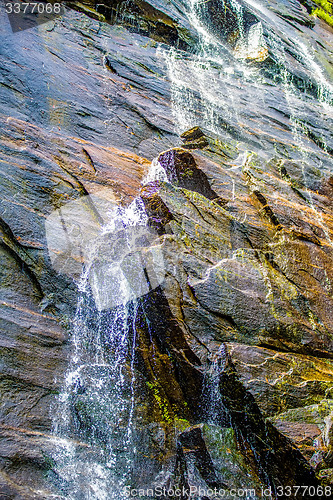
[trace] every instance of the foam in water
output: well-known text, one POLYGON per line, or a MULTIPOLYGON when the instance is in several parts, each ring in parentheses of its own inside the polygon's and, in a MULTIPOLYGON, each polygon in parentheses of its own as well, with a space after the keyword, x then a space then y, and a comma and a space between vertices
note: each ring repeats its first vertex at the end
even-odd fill
POLYGON ((161 164, 159 162, 157 158, 154 158, 151 164, 151 167, 148 172, 146 176, 143 180, 141 184, 144 185, 154 181, 161 181, 168 182, 167 176, 165 171, 161 164))

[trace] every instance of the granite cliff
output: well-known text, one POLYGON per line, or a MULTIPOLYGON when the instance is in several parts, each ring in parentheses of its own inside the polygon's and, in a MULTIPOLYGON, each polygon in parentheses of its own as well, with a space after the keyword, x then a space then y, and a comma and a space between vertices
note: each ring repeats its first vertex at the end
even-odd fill
MULTIPOLYGON (((257 498, 271 498, 258 493, 269 486, 275 499, 280 487, 299 485, 317 488, 333 486, 333 287, 332 60, 332 29, 326 21, 312 15, 316 2, 209 0, 205 2, 150 0, 104 1, 96 6, 95 2, 66 2, 64 16, 34 28, 13 34, 5 14, 1 9, 0 83, 1 91, 1 248, 1 424, 0 429, 1 499, 114 498, 102 463, 112 419, 112 402, 91 401, 92 389, 78 384, 70 397, 71 420, 66 436, 57 431, 63 388, 73 354, 73 324, 78 321, 78 291, 75 278, 53 266, 46 241, 45 221, 56 209, 107 189, 116 204, 126 209, 136 197, 144 205, 150 227, 157 233, 165 267, 165 280, 138 301, 129 340, 132 357, 125 362, 124 375, 131 383, 133 402, 133 449, 130 454, 132 487, 253 489, 257 498), (59 450, 67 440, 71 445, 71 459, 64 459, 59 450), (153 168, 163 168, 163 177, 148 177, 153 168)), ((86 302, 83 333, 85 363, 91 355, 97 329, 110 323, 113 311, 98 312, 90 301, 86 302)), ((104 352, 103 364, 112 363, 112 350, 106 338, 98 341, 104 352)), ((119 476, 126 457, 118 460, 119 476)), ((298 492, 294 498, 311 498, 298 492)))

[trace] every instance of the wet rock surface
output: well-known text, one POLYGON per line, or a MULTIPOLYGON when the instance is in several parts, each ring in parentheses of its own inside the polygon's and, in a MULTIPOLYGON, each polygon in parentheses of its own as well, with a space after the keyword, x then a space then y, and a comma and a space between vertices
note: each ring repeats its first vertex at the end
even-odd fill
POLYGON ((158 158, 159 163, 165 171, 168 181, 172 184, 196 192, 198 192, 210 200, 217 199, 218 195, 212 190, 207 177, 201 170, 197 168, 196 163, 192 155, 186 151, 179 148, 176 148, 160 154, 158 158))
MULTIPOLYGON (((0 454, 2 498, 67 498, 66 485, 56 471, 53 455, 52 412, 67 369, 72 349, 70 340, 77 300, 77 285, 67 274, 54 271, 48 254, 44 223, 50 212, 80 197, 107 189, 119 205, 127 206, 135 196, 141 195, 152 228, 158 231, 167 274, 162 285, 142 299, 136 325, 136 438, 141 447, 135 463, 135 482, 141 486, 251 487, 259 491, 266 486, 331 484, 332 468, 333 354, 332 252, 333 224, 330 109, 323 99, 332 70, 330 30, 295 0, 242 6, 245 13, 245 34, 271 11, 286 28, 281 39, 288 47, 283 62, 269 23, 263 31, 269 47, 267 59, 253 62, 246 79, 237 65, 225 81, 222 95, 233 95, 240 104, 236 114, 226 106, 219 116, 219 129, 207 130, 203 108, 195 109, 188 121, 176 117, 178 89, 185 66, 200 45, 200 37, 184 14, 187 8, 180 2, 133 2, 102 2, 96 10, 92 2, 72 3, 62 18, 15 36, 1 11, 1 92, 1 187, 0 252, 2 285, 1 306, 1 394, 2 409, 0 454), (295 30, 312 39, 315 54, 322 63, 321 89, 312 63, 307 66, 293 35, 295 30), (154 157, 164 169, 168 180, 141 184, 154 157), (292 75, 292 91, 276 69, 284 63, 292 75), (170 47, 182 54, 177 60, 164 56, 170 47), (171 81, 170 61, 174 61, 178 79, 171 81), (262 89, 267 90, 265 107, 258 97, 262 89), (287 88, 282 101, 279 96, 280 88, 287 88), (304 105, 295 119, 300 101, 304 105)), ((80 426, 76 441, 82 456, 97 455, 105 440, 101 410, 92 410, 82 387, 74 404, 80 426), (100 428, 94 447, 88 439, 91 423, 100 428)), ((211 1, 202 6, 213 31, 219 28, 229 63, 240 35, 237 15, 230 7, 219 17, 220 2, 211 1)), ((198 85, 202 68, 197 63, 192 104, 204 94, 198 85)))
MULTIPOLYGON (((214 353, 223 341, 233 366, 230 376, 225 369, 222 373, 222 398, 226 398, 225 405, 236 420, 236 427, 244 430, 250 414, 256 415, 252 424, 248 424, 248 434, 245 439, 253 443, 254 436, 272 432, 265 427, 265 418, 269 417, 279 431, 296 445, 312 465, 320 449, 323 457, 328 450, 320 439, 329 413, 332 382, 330 307, 330 292, 325 288, 311 287, 305 283, 312 275, 330 268, 326 260, 332 258, 329 242, 322 232, 323 241, 310 236, 321 231, 305 219, 307 201, 299 195, 296 204, 301 203, 304 209, 291 209, 292 187, 270 171, 265 170, 264 176, 269 176, 269 184, 280 185, 276 190, 267 188, 266 194, 270 199, 252 194, 254 176, 260 177, 261 168, 253 162, 252 168, 247 166, 238 180, 247 190, 248 195, 242 199, 232 200, 232 183, 230 171, 225 170, 225 178, 220 167, 222 189, 217 193, 230 200, 224 209, 197 193, 165 184, 160 190, 160 196, 174 218, 166 224, 167 232, 174 235, 165 240, 166 252, 181 254, 178 271, 173 273, 183 293, 174 308, 185 321, 192 348, 204 360, 207 356, 204 346, 214 353), (306 412, 317 404, 322 404, 328 408, 314 423, 301 417, 288 420, 288 408, 291 413, 296 409, 306 412), (317 262, 312 272, 297 271, 307 260, 306 255, 309 250, 316 253, 308 262, 317 262), (241 410, 247 399, 252 409, 241 410), (262 208, 269 205, 275 209, 268 213, 262 208), (275 195, 279 197, 279 205, 271 201, 275 195), (238 414, 237 406, 244 414, 244 421, 238 414), (241 222, 237 212, 241 205, 242 211, 241 222), (235 396, 237 383, 242 391, 235 396), (257 428, 260 413, 263 422, 257 428), (272 219, 272 213, 279 221, 279 225, 272 219), (284 192, 285 200, 285 209, 282 201, 284 192)), ((292 469, 291 463, 281 455, 281 470, 276 455, 273 461, 277 470, 266 472, 274 477, 289 477, 283 464, 288 462, 288 470, 292 469)), ((298 470, 305 466, 303 458, 294 451, 298 470)), ((280 443, 273 430, 270 439, 283 448, 288 445, 280 443)), ((310 471, 305 470, 302 481, 311 477, 310 471)), ((316 470, 321 469, 317 459, 316 470)), ((324 231, 330 232, 328 223, 324 231)), ((167 296, 173 292, 166 288, 167 296)), ((322 457, 321 466, 326 467, 322 457)))

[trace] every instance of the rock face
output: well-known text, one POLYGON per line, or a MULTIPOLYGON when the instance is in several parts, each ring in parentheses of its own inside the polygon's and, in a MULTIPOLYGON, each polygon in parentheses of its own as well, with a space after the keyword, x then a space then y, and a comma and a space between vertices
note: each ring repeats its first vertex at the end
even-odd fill
MULTIPOLYGON (((266 498, 260 491, 270 488, 274 499, 279 487, 332 485, 333 345, 333 194, 331 124, 332 76, 330 28, 322 21, 312 17, 298 1, 268 2, 252 7, 246 2, 221 2, 137 1, 127 2, 71 2, 60 19, 14 35, 1 9, 1 123, 1 283, 1 386, 0 497, 6 499, 73 498, 70 485, 61 474, 53 449, 63 443, 55 430, 55 409, 73 353, 72 339, 79 292, 76 281, 53 268, 47 248, 45 222, 50 213, 72 201, 107 190, 115 203, 124 208, 137 196, 143 201, 150 227, 157 232, 166 271, 163 283, 138 301, 132 359, 127 368, 135 371, 133 415, 137 453, 133 459, 133 487, 224 489, 226 498, 233 498, 231 488, 255 490, 251 497, 266 498), (164 170, 164 177, 144 183, 152 161, 164 170), (265 57, 249 58, 251 51, 265 49, 265 57), (305 44, 311 39, 313 52, 305 44)), ((90 461, 104 451, 108 414, 90 404, 86 389, 78 385, 73 403, 76 426, 65 438, 79 449, 80 460, 90 461)), ((85 499, 92 484, 87 477, 78 495, 85 499)), ((90 330, 97 331, 92 312, 90 330)))
POLYGON ((207 177, 204 172, 197 168, 196 163, 192 155, 186 151, 179 148, 176 148, 160 154, 158 158, 159 163, 165 171, 168 181, 172 184, 193 191, 198 192, 210 200, 217 199, 218 195, 212 190, 207 177))
MULTIPOLYGON (((173 235, 165 240, 166 251, 179 256, 179 268, 173 274, 182 291, 173 307, 178 317, 184 318, 192 348, 204 360, 207 355, 202 346, 206 347, 211 356, 224 341, 228 355, 228 368, 224 368, 220 379, 222 400, 235 424, 253 445, 253 436, 270 435, 274 449, 278 440, 269 424, 270 420, 282 434, 292 440, 302 453, 318 471, 326 462, 318 462, 318 456, 327 456, 323 434, 331 410, 332 358, 330 315, 330 295, 323 281, 318 280, 315 287, 305 284, 315 272, 326 272, 332 267, 325 262, 332 257, 330 244, 322 232, 322 240, 310 234, 320 234, 320 228, 306 218, 309 205, 305 199, 296 195, 275 169, 265 170, 252 159, 252 165, 243 170, 241 177, 219 168, 219 178, 224 188, 218 193, 230 200, 224 209, 194 191, 171 187, 166 184, 160 188, 160 198, 174 218, 166 224, 166 232, 173 235), (232 200, 233 181, 241 182, 249 195, 241 200, 232 200), (262 175, 270 178, 260 186, 276 185, 274 189, 265 188, 264 195, 255 190, 256 181, 262 175), (306 261, 316 264, 312 271, 304 273, 303 268, 306 261), (242 208, 242 220, 232 214, 236 212, 236 205, 242 208), (274 196, 279 196, 279 205, 275 210, 274 196), (323 415, 315 421, 312 412, 323 415), (274 207, 269 212, 264 207, 274 207), (306 257, 309 251, 313 257, 306 257)), ((292 451, 288 450, 287 456, 281 456, 281 470, 277 450, 267 462, 276 466, 279 472, 266 471, 275 478, 288 475, 282 464, 287 464, 289 472, 300 457, 290 460, 292 451)), ((329 198, 325 203, 321 195, 312 193, 314 200, 318 195, 318 205, 312 205, 310 210, 318 210, 319 204, 329 205, 329 198)), ((169 301, 174 300, 173 283, 166 290, 169 301)), ((206 172, 215 167, 205 160, 206 172)), ((287 449, 287 444, 281 442, 278 448, 287 449)), ((330 232, 328 221, 324 231, 330 232)), ((308 471, 304 476, 310 478, 308 471)))

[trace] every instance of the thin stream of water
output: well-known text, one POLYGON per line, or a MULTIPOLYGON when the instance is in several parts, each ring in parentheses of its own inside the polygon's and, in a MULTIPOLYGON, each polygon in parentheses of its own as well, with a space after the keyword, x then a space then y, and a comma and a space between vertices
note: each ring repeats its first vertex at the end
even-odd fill
POLYGON ((129 484, 136 452, 135 433, 133 427, 135 404, 135 371, 136 321, 138 306, 137 298, 146 290, 137 284, 137 288, 131 286, 126 259, 132 263, 132 272, 138 282, 142 273, 141 260, 136 258, 134 237, 142 240, 146 235, 147 218, 141 201, 136 198, 128 208, 119 207, 113 210, 112 216, 101 229, 98 237, 91 241, 89 256, 86 255, 82 274, 78 282, 79 299, 71 335, 71 357, 64 384, 54 410, 53 431, 56 438, 53 458, 56 465, 57 482, 64 492, 66 499, 122 500, 125 496, 124 487, 129 484))
MULTIPOLYGON (((242 151, 246 148, 245 143, 252 150, 268 157, 275 153, 274 148, 282 142, 289 143, 289 154, 302 160, 302 151, 299 156, 293 150, 293 144, 284 130, 289 126, 297 141, 301 140, 309 145, 306 127, 295 129, 296 122, 301 123, 306 120, 306 110, 310 107, 318 122, 323 122, 323 128, 329 131, 333 110, 333 94, 332 89, 305 35, 301 38, 293 31, 292 41, 286 24, 273 12, 254 0, 249 0, 242 3, 237 0, 230 0, 228 8, 232 10, 237 21, 238 32, 236 41, 232 46, 220 37, 224 29, 221 25, 221 32, 212 24, 213 16, 206 3, 199 0, 187 0, 187 17, 199 35, 199 46, 194 54, 187 54, 174 48, 160 50, 166 62, 171 83, 174 119, 177 133, 181 133, 194 126, 200 126, 230 141, 236 142, 242 151), (316 102, 306 93, 295 88, 293 61, 286 55, 287 47, 291 44, 316 89, 316 102), (259 64, 269 56, 276 64, 274 79, 276 83, 272 88, 272 81, 268 80, 261 68, 266 67, 259 64), (286 108, 285 112, 290 116, 289 123, 282 117, 283 128, 276 126, 276 117, 272 111, 276 106, 275 101, 279 101, 280 109, 286 108), (245 29, 245 7, 250 8, 259 20, 245 29)), ((324 157, 325 161, 329 161, 325 148, 326 138, 320 137, 323 151, 318 151, 315 145, 311 146, 319 158, 324 157)), ((222 10, 225 2, 223 1, 218 9, 222 10)))

